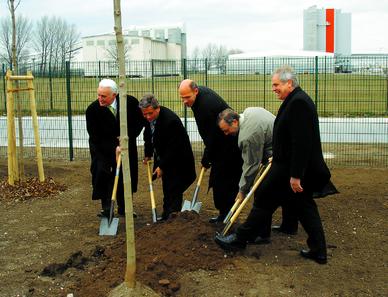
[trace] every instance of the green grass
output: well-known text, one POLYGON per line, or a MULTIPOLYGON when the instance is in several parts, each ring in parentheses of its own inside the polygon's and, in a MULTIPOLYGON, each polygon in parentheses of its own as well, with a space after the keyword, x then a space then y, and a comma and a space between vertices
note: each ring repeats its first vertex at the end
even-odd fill
MULTIPOLYGON (((303 74, 298 77, 302 88, 311 96, 317 105, 320 116, 388 116, 388 82, 387 77, 374 75, 319 73, 317 84, 315 74, 303 74)), ((238 75, 213 75, 195 74, 188 77, 196 80, 199 85, 206 85, 218 93, 235 109, 241 113, 247 106, 262 106, 276 114, 280 103, 271 90, 271 76, 262 74, 238 75)), ((184 109, 178 95, 177 87, 183 76, 174 76, 172 77, 140 78, 127 78, 127 92, 140 99, 145 93, 153 92, 162 104, 170 108, 183 117, 184 109)), ((67 96, 66 78, 35 78, 34 82, 37 105, 39 115, 58 115, 67 114, 68 103, 67 96)), ((83 114, 86 108, 96 97, 98 78, 94 77, 71 77, 70 84, 71 109, 73 114, 83 114)), ((25 114, 29 114, 29 103, 25 93, 18 96, 25 114)), ((0 113, 5 114, 4 81, 0 86, 0 113)))

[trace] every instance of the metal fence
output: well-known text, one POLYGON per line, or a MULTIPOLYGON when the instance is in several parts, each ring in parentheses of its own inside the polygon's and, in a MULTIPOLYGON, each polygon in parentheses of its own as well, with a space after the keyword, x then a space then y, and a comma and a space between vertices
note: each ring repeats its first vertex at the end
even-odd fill
MULTIPOLYGON (((151 61, 127 61, 126 68, 128 93, 140 98, 146 93, 153 92, 162 104, 168 107, 181 116, 191 139, 197 157, 202 153, 203 145, 197 131, 191 110, 184 107, 178 95, 177 86, 184 77, 194 79, 198 84, 210 87, 222 96, 230 106, 239 112, 250 106, 262 106, 276 115, 281 102, 273 94, 271 88, 271 74, 275 68, 285 64, 291 65, 297 72, 300 85, 313 99, 317 107, 320 118, 321 135, 325 157, 330 165, 340 165, 386 167, 388 162, 388 54, 377 56, 349 57, 334 58, 330 57, 267 57, 252 59, 212 61, 213 60, 151 61)), ((62 65, 45 65, 34 63, 19 66, 21 75, 28 70, 33 71, 42 149, 44 159, 89 159, 88 144, 84 113, 86 108, 96 97, 96 90, 99 80, 106 76, 118 80, 118 71, 116 62, 67 62, 62 65)), ((19 94, 16 99, 21 107, 24 153, 26 158, 34 157, 34 141, 28 99, 25 94, 19 94)), ((6 121, 6 90, 5 79, 6 65, 2 65, 0 89, 0 157, 6 157, 7 136, 6 121)), ((142 137, 138 138, 140 156, 142 154, 142 137)))

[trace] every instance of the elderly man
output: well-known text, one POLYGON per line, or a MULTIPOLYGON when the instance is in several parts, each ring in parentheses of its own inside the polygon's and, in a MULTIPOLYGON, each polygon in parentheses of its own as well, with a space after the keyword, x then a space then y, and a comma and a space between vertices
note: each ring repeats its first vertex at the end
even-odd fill
POLYGON ((324 161, 321 146, 318 117, 315 105, 309 96, 300 88, 295 74, 290 67, 285 66, 276 70, 272 77, 272 89, 279 99, 283 101, 280 107, 274 124, 273 141, 273 155, 272 166, 263 182, 257 191, 253 206, 247 219, 235 232, 228 236, 216 235, 215 241, 224 249, 231 250, 245 249, 247 241, 253 241, 257 236, 266 237, 270 232, 273 212, 281 205, 284 199, 288 199, 294 206, 298 219, 308 235, 307 243, 309 250, 301 250, 301 256, 321 264, 327 263, 327 255, 325 237, 317 206, 313 198, 313 191, 320 191, 329 183, 330 173, 324 161))
MULTIPOLYGON (((87 129, 89 136, 89 146, 91 158, 91 168, 93 192, 92 197, 93 200, 101 200, 101 206, 102 208, 100 216, 109 216, 110 204, 116 165, 116 149, 119 145, 120 127, 120 108, 117 83, 110 79, 104 79, 100 81, 97 91, 98 99, 91 103, 86 110, 86 119, 87 129)), ((137 192, 138 170, 138 158, 136 142, 136 138, 147 123, 143 117, 136 98, 128 95, 126 99, 127 101, 127 112, 128 134, 129 140, 128 145, 130 164, 132 192, 137 192)), ((125 210, 124 203, 124 196, 122 174, 121 172, 118 185, 117 196, 118 211, 119 215, 124 215, 125 210)))
POLYGON ((239 189, 238 184, 241 174, 242 158, 237 143, 237 136, 226 137, 217 126, 217 117, 220 112, 229 107, 225 101, 214 91, 204 86, 199 86, 192 80, 186 79, 181 82, 179 88, 179 93, 182 101, 187 107, 191 107, 196 121, 199 133, 203 140, 205 148, 201 162, 202 166, 206 168, 211 167, 209 182, 209 188, 213 188, 213 198, 215 206, 219 212, 218 216, 210 219, 210 223, 215 223, 222 222, 233 204, 239 189))
POLYGON ((151 143, 145 145, 145 153, 144 164, 154 156, 154 176, 162 179, 163 197, 163 212, 159 220, 167 220, 169 216, 172 212, 179 212, 182 206, 183 192, 192 184, 196 177, 195 168, 194 157, 188 135, 179 117, 172 111, 164 106, 160 106, 158 101, 153 94, 146 94, 140 101, 139 105, 142 111, 144 117, 148 122, 144 134, 152 139, 151 143))

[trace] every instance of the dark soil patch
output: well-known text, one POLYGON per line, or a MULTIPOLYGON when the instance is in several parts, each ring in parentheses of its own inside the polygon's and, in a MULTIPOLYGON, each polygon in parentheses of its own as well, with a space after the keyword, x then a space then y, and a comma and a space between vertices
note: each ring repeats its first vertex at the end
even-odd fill
MULTIPOLYGON (((180 286, 179 279, 183 273, 200 270, 215 271, 231 263, 230 259, 214 242, 213 238, 215 231, 215 227, 202 219, 199 215, 194 212, 175 213, 166 221, 154 224, 149 224, 136 231, 137 277, 145 285, 166 296, 174 296, 179 290, 180 286)), ((126 254, 126 248, 124 238, 122 238, 106 248, 104 252, 105 259, 88 270, 75 289, 77 296, 91 296, 92 292, 97 296, 106 296, 106 292, 101 292, 102 286, 108 289, 123 282, 126 254), (97 282, 90 278, 89 275, 98 276, 99 281, 97 282), (106 283, 105 287, 101 282, 106 283)))

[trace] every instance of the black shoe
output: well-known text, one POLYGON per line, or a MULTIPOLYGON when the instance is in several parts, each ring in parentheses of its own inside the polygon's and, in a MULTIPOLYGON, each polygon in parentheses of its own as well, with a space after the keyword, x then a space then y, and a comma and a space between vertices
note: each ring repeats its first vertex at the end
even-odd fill
POLYGON ((258 236, 253 240, 248 240, 248 243, 251 244, 268 244, 272 241, 270 241, 270 237, 264 237, 258 236))
POLYGON ((217 217, 213 217, 209 219, 209 223, 216 223, 223 222, 226 216, 227 215, 218 215, 217 217))
POLYGON ((215 238, 215 242, 223 249, 229 251, 235 251, 242 250, 246 248, 246 242, 238 239, 236 234, 234 233, 227 236, 224 236, 220 234, 216 234, 215 238))
POLYGON ((289 230, 285 228, 284 228, 280 225, 273 225, 271 229, 276 232, 285 234, 290 235, 295 235, 297 234, 297 230, 289 230))
POLYGON ((157 222, 159 222, 166 221, 168 219, 168 215, 167 217, 163 215, 158 217, 157 218, 157 222))
POLYGON ((304 249, 300 251, 300 255, 305 258, 313 260, 319 264, 326 264, 327 262, 327 257, 322 255, 320 255, 309 250, 304 250, 304 249))

